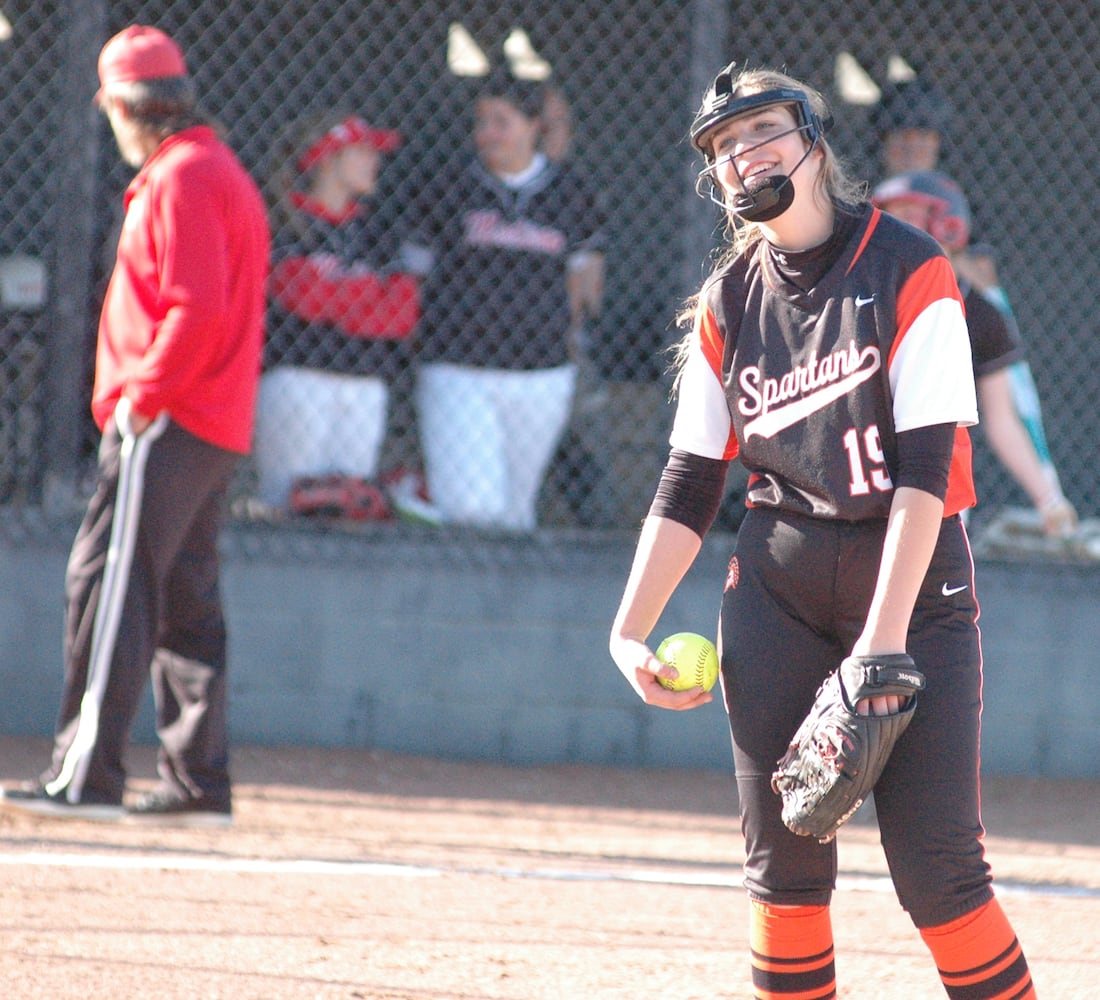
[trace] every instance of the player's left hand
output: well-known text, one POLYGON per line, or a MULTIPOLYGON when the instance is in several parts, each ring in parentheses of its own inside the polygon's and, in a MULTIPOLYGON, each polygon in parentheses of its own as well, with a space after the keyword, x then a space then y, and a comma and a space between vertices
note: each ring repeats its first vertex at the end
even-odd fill
POLYGON ((611 643, 611 654, 619 669, 641 699, 647 704, 677 711, 691 710, 713 701, 713 695, 699 687, 673 692, 659 683, 658 676, 671 680, 677 675, 675 669, 659 660, 646 644, 638 640, 614 637, 611 643))
POLYGON ((135 436, 142 434, 150 425, 153 422, 135 410, 131 410, 129 419, 130 421, 130 428, 135 436))
POLYGON ((121 436, 138 436, 148 428, 152 421, 135 410, 130 399, 123 395, 116 405, 114 413, 115 424, 121 436))

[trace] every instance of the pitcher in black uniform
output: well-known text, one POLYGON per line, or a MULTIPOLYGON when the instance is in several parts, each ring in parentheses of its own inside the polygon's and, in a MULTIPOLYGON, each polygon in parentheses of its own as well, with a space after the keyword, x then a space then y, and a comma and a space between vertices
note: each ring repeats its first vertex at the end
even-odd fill
MULTIPOLYGON (((1025 957, 995 896, 983 850, 978 788, 981 657, 972 559, 960 512, 974 503, 967 426, 977 422, 974 381, 961 298, 950 264, 935 240, 879 212, 846 177, 825 137, 828 111, 820 94, 782 73, 736 70, 732 64, 716 76, 691 127, 691 140, 707 162, 700 178, 730 217, 731 243, 699 294, 679 353, 678 400, 668 461, 643 530, 610 640, 611 656, 646 703, 681 711, 711 700, 701 689, 668 692, 657 679, 671 674, 646 644, 669 598, 695 558, 720 502, 728 463, 738 456, 749 472, 746 513, 727 572, 719 628, 723 691, 730 722, 746 853, 745 882, 750 898, 753 996, 836 997, 830 906, 837 871, 836 846, 797 836, 784 826, 770 776, 825 677, 848 655, 908 653, 928 680, 912 723, 899 741, 874 792, 878 823, 897 894, 932 953, 948 996, 973 1000, 1035 997, 1025 957)), ((883 715, 899 708, 890 699, 858 708, 883 715)))

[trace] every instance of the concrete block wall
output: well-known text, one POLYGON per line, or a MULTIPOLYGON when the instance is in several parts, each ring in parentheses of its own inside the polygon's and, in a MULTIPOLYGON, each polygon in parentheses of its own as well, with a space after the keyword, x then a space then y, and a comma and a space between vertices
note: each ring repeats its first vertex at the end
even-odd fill
MULTIPOLYGON (((607 634, 632 558, 633 537, 549 531, 523 539, 455 537, 433 531, 388 527, 362 535, 234 526, 224 538, 224 585, 230 632, 231 730, 237 743, 375 747, 413 754, 492 759, 511 763, 586 762, 630 767, 730 768, 729 738, 720 701, 686 715, 651 709, 639 703, 607 654, 607 634)), ((987 772, 1076 777, 1100 777, 1100 568, 1047 563, 983 562, 978 567, 985 660, 984 764, 987 772)), ((52 731, 59 689, 63 573, 70 536, 57 532, 36 542, 0 543, 0 731, 45 736, 52 731)), ((684 629, 714 634, 721 586, 732 538, 714 534, 671 603, 654 636, 684 629)), ((135 726, 135 739, 154 740, 151 707, 146 704, 135 726)))
MULTIPOLYGON (((553 532, 525 540, 489 539, 440 545, 436 534, 379 543, 353 540, 303 566, 297 558, 255 562, 230 556, 225 567, 226 592, 233 632, 232 720, 237 739, 265 743, 271 719, 283 719, 293 740, 332 745, 378 746, 405 752, 504 760, 522 764, 550 761, 583 761, 644 766, 723 767, 729 755, 724 716, 717 704, 693 717, 644 710, 607 654, 607 633, 633 555, 630 538, 611 542, 553 532), (269 595, 281 591, 287 600, 275 606, 269 595)), ((718 595, 700 601, 687 590, 668 611, 669 632, 683 627, 714 634, 718 595)))

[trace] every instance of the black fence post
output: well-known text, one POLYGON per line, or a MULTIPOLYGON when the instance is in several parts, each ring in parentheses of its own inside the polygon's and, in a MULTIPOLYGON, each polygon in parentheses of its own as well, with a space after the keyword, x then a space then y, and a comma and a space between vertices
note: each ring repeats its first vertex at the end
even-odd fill
POLYGON ((56 230, 47 318, 47 404, 45 418, 43 504, 48 513, 69 507, 77 489, 79 451, 82 432, 82 414, 88 405, 81 388, 95 255, 96 169, 100 133, 91 101, 96 85, 96 65, 99 49, 107 36, 108 14, 106 0, 68 0, 60 52, 55 167, 57 178, 56 230))

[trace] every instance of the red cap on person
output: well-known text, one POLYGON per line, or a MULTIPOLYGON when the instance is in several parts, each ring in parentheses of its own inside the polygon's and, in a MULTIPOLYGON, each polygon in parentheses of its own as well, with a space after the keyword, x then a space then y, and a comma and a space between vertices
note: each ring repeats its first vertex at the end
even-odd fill
POLYGON ((368 145, 381 152, 387 153, 392 152, 401 144, 402 138, 399 131, 373 128, 363 119, 354 115, 346 118, 331 128, 316 142, 306 149, 297 162, 298 170, 303 172, 345 147, 362 143, 368 145))
POLYGON ((189 74, 181 48, 167 35, 155 27, 132 25, 117 34, 104 45, 98 60, 100 87, 96 95, 97 103, 101 100, 105 88, 112 84, 144 81, 175 77, 184 77, 189 74))

